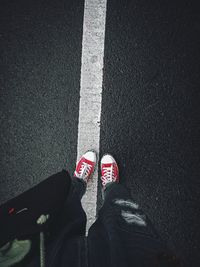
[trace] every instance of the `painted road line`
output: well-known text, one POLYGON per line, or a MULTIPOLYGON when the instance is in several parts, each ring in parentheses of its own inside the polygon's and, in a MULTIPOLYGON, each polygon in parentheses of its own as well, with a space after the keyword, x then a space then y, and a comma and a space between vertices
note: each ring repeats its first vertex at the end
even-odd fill
MULTIPOLYGON (((103 67, 104 47, 105 31, 106 9, 106 0, 85 0, 83 28, 82 53, 81 78, 80 93, 79 116, 78 134, 77 155, 77 161, 88 149, 93 149, 99 154, 100 133, 101 106, 102 96, 102 85, 103 67)), ((88 185, 87 191, 82 200, 82 204, 87 214, 87 231, 94 221, 96 216, 97 189, 98 175, 98 166, 97 166, 92 180, 88 185)))

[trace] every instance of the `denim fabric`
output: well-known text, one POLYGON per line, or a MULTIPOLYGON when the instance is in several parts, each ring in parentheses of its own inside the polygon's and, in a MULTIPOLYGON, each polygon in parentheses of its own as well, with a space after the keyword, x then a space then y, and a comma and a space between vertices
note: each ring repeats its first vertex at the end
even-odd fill
MULTIPOLYGON (((99 212, 97 220, 90 229, 88 234, 89 266, 96 267, 104 266, 115 267, 133 267, 131 266, 137 267, 156 266, 155 263, 160 254, 165 253, 167 249, 164 243, 160 239, 148 218, 139 207, 132 199, 127 189, 123 186, 119 184, 113 183, 108 186, 105 192, 105 198, 104 203, 99 212)), ((157 265, 161 267, 165 265, 157 265)))
POLYGON ((87 185, 85 181, 81 179, 74 177, 72 179, 72 189, 70 190, 74 190, 74 194, 76 192, 79 197, 80 201, 81 200, 86 191, 87 185))

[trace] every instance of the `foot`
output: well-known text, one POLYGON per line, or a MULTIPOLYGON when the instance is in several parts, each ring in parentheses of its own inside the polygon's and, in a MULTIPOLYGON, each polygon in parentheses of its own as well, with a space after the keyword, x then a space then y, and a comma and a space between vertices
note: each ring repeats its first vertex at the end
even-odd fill
POLYGON ((81 179, 82 179, 87 183, 88 181, 91 177, 94 171, 97 159, 96 153, 94 151, 90 150, 91 151, 88 151, 82 156, 78 162, 77 161, 76 168, 74 173, 74 177, 81 179))
POLYGON ((111 155, 107 154, 106 154, 102 157, 101 162, 101 177, 103 189, 105 189, 107 184, 113 182, 119 182, 119 171, 118 166, 115 160, 111 155))

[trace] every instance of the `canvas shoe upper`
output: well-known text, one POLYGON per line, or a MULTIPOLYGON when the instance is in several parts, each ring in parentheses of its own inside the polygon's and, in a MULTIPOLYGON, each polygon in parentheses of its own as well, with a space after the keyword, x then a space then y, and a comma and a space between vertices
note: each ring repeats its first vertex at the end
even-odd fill
POLYGON ((101 179, 103 188, 105 189, 106 185, 107 184, 113 182, 119 182, 119 171, 118 166, 115 160, 111 155, 107 154, 103 156, 101 160, 101 179))
POLYGON ((93 151, 88 151, 80 158, 81 159, 77 162, 76 167, 74 174, 74 177, 76 177, 80 179, 83 179, 86 183, 90 179, 94 171, 97 159, 96 153, 93 151))

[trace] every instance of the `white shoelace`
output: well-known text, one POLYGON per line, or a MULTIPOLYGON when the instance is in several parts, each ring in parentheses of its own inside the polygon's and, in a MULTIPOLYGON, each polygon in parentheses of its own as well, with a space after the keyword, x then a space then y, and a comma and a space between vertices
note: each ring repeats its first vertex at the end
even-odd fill
POLYGON ((117 181, 116 180, 116 177, 115 177, 113 169, 113 165, 110 166, 112 167, 103 167, 103 172, 104 174, 101 178, 103 186, 104 186, 108 183, 117 181))
POLYGON ((91 165, 87 163, 83 162, 80 168, 80 170, 78 174, 79 178, 80 178, 84 179, 88 177, 90 170, 91 172, 92 165, 91 165))

